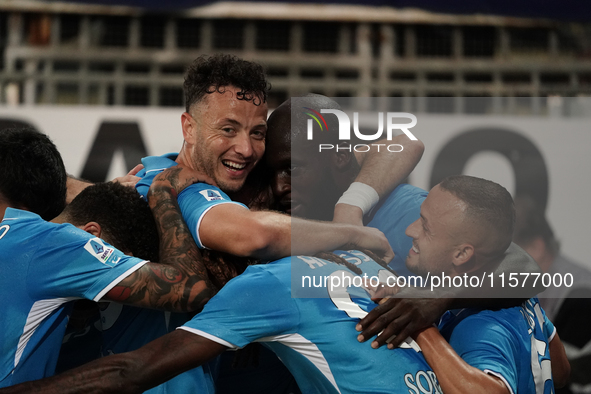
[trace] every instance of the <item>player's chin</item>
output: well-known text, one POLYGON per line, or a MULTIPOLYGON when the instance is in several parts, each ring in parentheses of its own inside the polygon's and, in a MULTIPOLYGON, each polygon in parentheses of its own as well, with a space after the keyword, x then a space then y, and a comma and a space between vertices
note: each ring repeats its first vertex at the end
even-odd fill
POLYGON ((228 179, 218 180, 218 184, 223 191, 228 192, 237 192, 241 190, 245 183, 245 179, 246 177, 239 179, 228 179))
POLYGON ((413 273, 417 271, 418 263, 417 259, 415 257, 417 256, 412 256, 409 254, 406 259, 405 262, 406 268, 413 273))

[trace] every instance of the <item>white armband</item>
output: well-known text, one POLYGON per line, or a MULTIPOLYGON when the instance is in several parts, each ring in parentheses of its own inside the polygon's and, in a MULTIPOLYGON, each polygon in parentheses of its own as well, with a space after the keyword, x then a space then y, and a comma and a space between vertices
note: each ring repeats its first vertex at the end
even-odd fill
POLYGON ((342 203, 359 207, 365 216, 379 201, 379 196, 375 189, 365 183, 357 182, 353 182, 347 190, 343 194, 338 201, 337 204, 342 203))

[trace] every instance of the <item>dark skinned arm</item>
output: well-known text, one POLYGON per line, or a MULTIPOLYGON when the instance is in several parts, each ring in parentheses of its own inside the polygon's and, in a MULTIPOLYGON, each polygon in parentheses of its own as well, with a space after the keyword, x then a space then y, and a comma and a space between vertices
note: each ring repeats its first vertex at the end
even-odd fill
POLYGON ((179 166, 161 172, 154 180, 147 196, 156 221, 160 238, 160 263, 149 262, 124 279, 105 295, 104 300, 120 302, 137 306, 176 311, 199 311, 208 300, 214 295, 216 290, 208 277, 202 256, 182 218, 176 199, 177 194, 190 184, 202 181, 214 183, 210 179, 179 166))
POLYGON ((464 361, 441 335, 435 327, 431 327, 422 331, 417 335, 413 337, 421 349, 426 360, 437 376, 440 386, 444 393, 449 394, 469 394, 476 393, 499 394, 509 394, 510 392, 504 382, 499 378, 484 372, 470 365, 464 361))
POLYGON ((514 288, 507 286, 507 280, 509 273, 514 272, 542 273, 537 264, 523 249, 512 243, 504 257, 494 269, 495 281, 492 288, 488 277, 481 288, 474 289, 470 288, 438 288, 433 291, 429 288, 406 288, 398 292, 394 297, 386 298, 384 292, 376 294, 376 301, 380 302, 379 306, 373 309, 365 318, 361 319, 356 329, 361 332, 358 339, 363 342, 378 335, 372 343, 372 347, 377 348, 385 344, 390 337, 397 335, 389 344, 389 348, 397 347, 406 338, 415 332, 438 322, 443 313, 449 309, 474 307, 488 309, 506 308, 520 305, 524 301, 542 291, 541 280, 537 280, 536 287, 533 286, 533 278, 530 276, 524 287, 519 286, 514 288), (499 273, 505 273, 505 287, 501 288, 498 278, 499 273))
POLYGON ((553 382, 556 388, 562 388, 567 384, 570 378, 571 367, 563 345, 557 333, 549 344, 553 382))
POLYGON ((166 381, 177 375, 202 364, 225 351, 227 347, 187 331, 179 329, 152 342, 135 351, 105 357, 58 375, 40 380, 29 382, 6 388, 0 390, 0 394, 15 394, 19 393, 38 394, 124 394, 141 393, 166 381))

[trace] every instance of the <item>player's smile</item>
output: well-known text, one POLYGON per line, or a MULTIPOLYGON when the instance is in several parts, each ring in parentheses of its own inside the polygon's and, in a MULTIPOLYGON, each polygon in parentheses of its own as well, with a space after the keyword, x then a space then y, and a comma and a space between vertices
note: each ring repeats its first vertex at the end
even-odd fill
POLYGON ((252 162, 242 161, 238 161, 227 159, 222 159, 222 163, 226 168, 226 170, 231 178, 245 178, 253 167, 254 166, 252 162))

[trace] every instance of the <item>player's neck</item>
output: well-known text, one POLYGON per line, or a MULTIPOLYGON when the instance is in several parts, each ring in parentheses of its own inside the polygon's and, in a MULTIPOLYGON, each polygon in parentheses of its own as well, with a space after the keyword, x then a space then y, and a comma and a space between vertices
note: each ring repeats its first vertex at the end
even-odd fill
POLYGON ((18 209, 27 210, 25 207, 21 206, 16 206, 6 201, 2 198, 2 195, 0 195, 0 220, 4 219, 5 212, 7 208, 13 208, 18 209))
POLYGON ((193 169, 192 161, 190 159, 190 151, 189 153, 187 148, 186 150, 186 145, 184 142, 183 145, 175 161, 179 164, 185 167, 187 167, 193 169))
POLYGON ((1 201, 0 202, 0 219, 4 217, 6 208, 10 207, 9 206, 5 204, 1 201))

